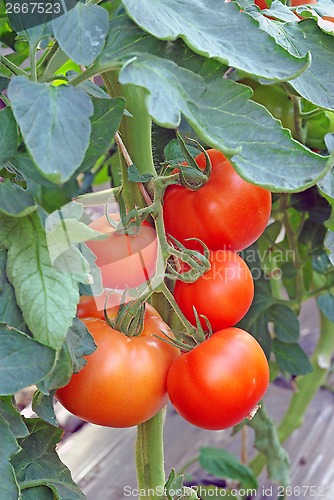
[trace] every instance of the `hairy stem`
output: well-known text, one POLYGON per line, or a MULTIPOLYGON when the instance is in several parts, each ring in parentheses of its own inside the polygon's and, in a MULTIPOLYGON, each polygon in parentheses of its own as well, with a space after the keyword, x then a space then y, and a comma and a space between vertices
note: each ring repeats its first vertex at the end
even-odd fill
POLYGON ((156 415, 147 421, 137 426, 137 437, 135 451, 137 478, 139 493, 139 500, 155 500, 163 498, 163 487, 165 483, 164 458, 163 447, 163 427, 165 416, 165 408, 156 415))

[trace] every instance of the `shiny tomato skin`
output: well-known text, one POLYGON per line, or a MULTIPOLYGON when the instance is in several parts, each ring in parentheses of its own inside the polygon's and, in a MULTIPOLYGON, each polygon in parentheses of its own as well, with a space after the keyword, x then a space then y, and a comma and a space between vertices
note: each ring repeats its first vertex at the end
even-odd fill
MULTIPOLYGON (((317 0, 307 0, 309 1, 303 0, 291 0, 291 7, 296 7, 302 5, 314 4, 318 3, 317 0)), ((269 8, 265 0, 254 0, 254 4, 258 6, 261 10, 263 9, 267 9, 269 8)))
MULTIPOLYGON (((57 390, 56 397, 66 409, 83 420, 99 425, 122 428, 137 425, 147 420, 153 416, 165 406, 168 400, 166 382, 168 371, 172 363, 179 354, 179 350, 152 335, 164 336, 162 331, 172 335, 167 326, 156 311, 150 305, 146 304, 145 320, 143 333, 139 336, 131 338, 112 328, 105 322, 95 318, 83 320, 92 335, 97 346, 95 352, 87 357, 87 363, 79 373, 73 375, 68 385, 57 390)), ((117 308, 113 308, 108 314, 116 314, 117 308)))
POLYGON ((269 382, 269 369, 266 357, 259 343, 246 331, 233 327, 216 332, 207 340, 197 346, 189 352, 181 354, 173 363, 168 373, 167 386, 170 400, 176 410, 185 420, 198 427, 210 430, 219 430, 231 427, 239 423, 251 413, 266 392, 269 382))
MULTIPOLYGON (((108 292, 104 291, 100 296, 81 296, 79 302, 77 306, 77 314, 78 318, 83 319, 92 318, 96 318, 104 320, 104 310, 106 302, 108 296, 108 292)), ((109 302, 108 300, 108 305, 110 305, 109 302)))
MULTIPOLYGON (((268 222, 271 209, 271 193, 242 179, 232 166, 228 159, 218 150, 211 149, 207 151, 212 163, 212 171, 208 182, 197 191, 191 191, 182 186, 174 185, 168 187, 164 197, 164 206, 163 210, 166 234, 172 236, 189 248, 201 248, 193 242, 186 242, 187 238, 197 238, 203 241, 211 250, 224 249, 239 251, 252 244, 263 232, 268 222)), ((195 159, 199 166, 204 170, 205 164, 205 153, 200 153, 195 159)))
MULTIPOLYGON (((213 331, 215 331, 235 325, 247 312, 252 302, 254 295, 254 286, 251 273, 247 265, 239 255, 233 252, 224 250, 210 252, 210 259, 211 269, 205 273, 196 281, 192 283, 183 282, 180 280, 176 280, 174 291, 174 297, 184 315, 192 324, 196 325, 196 323, 193 307, 195 307, 198 314, 206 316, 210 322, 213 331)), ((202 326, 205 327, 205 323, 202 319, 202 326)))
MULTIPOLYGON (((126 288, 134 288, 144 283, 154 275, 156 269, 157 255, 157 239, 155 230, 148 222, 144 221, 138 235, 115 234, 115 231, 104 215, 91 222, 89 226, 97 231, 110 235, 108 239, 104 240, 93 240, 86 242, 87 245, 97 257, 96 264, 101 268, 102 280, 104 288, 109 288, 123 290, 126 288)), ((109 214, 113 220, 119 221, 119 214, 109 214)))
POLYGON ((269 8, 265 0, 255 0, 254 3, 256 5, 262 10, 263 9, 267 9, 269 8))

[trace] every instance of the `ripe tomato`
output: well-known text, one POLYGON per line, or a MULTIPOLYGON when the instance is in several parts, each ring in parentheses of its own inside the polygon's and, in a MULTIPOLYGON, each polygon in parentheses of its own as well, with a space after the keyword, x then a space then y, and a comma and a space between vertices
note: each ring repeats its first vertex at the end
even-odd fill
POLYGON ((168 394, 173 405, 179 414, 190 423, 201 428, 212 430, 224 429, 236 425, 249 415, 263 396, 267 389, 269 381, 269 370, 267 360, 259 343, 247 332, 238 328, 229 328, 215 333, 207 340, 195 347, 189 352, 181 354, 173 363, 169 371, 167 381, 168 394))
MULTIPOLYGON (((211 250, 224 249, 239 251, 252 244, 263 232, 269 219, 271 208, 271 193, 242 179, 222 153, 213 149, 207 151, 212 164, 212 171, 208 182, 196 191, 191 191, 182 186, 174 185, 167 187, 164 199, 164 218, 166 233, 174 237, 188 247, 199 248, 194 242, 186 242, 186 239, 196 237, 203 241, 211 250)), ((204 153, 200 153, 195 159, 200 168, 204 169, 206 160, 204 153)))
POLYGON ((262 10, 263 9, 267 9, 269 8, 266 2, 266 0, 255 0, 254 3, 256 5, 262 10))
MULTIPOLYGON (((104 291, 101 295, 97 296, 81 296, 77 308, 77 315, 80 319, 95 318, 104 320, 104 309, 106 306, 108 310, 112 307, 120 305, 122 298, 122 294, 112 293, 111 295, 108 291, 104 291)), ((128 301, 132 298, 127 297, 128 301)))
MULTIPOLYGON (((183 313, 190 322, 195 325, 195 318, 193 307, 195 307, 198 314, 202 314, 208 318, 214 331, 229 327, 234 325, 245 315, 249 308, 253 299, 254 293, 254 286, 251 273, 247 265, 239 255, 233 252, 224 250, 210 252, 210 259, 211 269, 205 273, 196 281, 192 283, 188 283, 177 280, 175 284, 174 293, 175 299, 183 313)), ((205 323, 202 319, 202 326, 205 327, 205 323)))
MULTIPOLYGON (((314 4, 317 3, 317 0, 307 0, 309 1, 303 0, 291 0, 290 5, 291 3, 291 7, 294 7, 302 5, 314 4)), ((267 9, 269 8, 265 0, 254 0, 254 4, 258 6, 261 10, 263 9, 267 9)))
MULTIPOLYGON (((97 347, 94 353, 88 356, 86 366, 78 373, 73 375, 68 385, 57 390, 56 397, 69 411, 86 421, 100 425, 115 427, 127 427, 139 424, 154 416, 167 402, 166 377, 171 364, 179 354, 178 349, 153 336, 156 335, 163 337, 162 331, 172 335, 168 328, 154 308, 147 304, 144 321, 144 329, 141 335, 131 338, 112 328, 105 322, 98 319, 87 319, 83 321, 94 338, 97 347)), ((108 310, 109 316, 115 316, 118 307, 108 310)))
MULTIPOLYGON (((145 220, 143 223, 139 233, 137 235, 117 234, 104 215, 91 222, 90 227, 103 233, 111 235, 107 240, 96 240, 88 241, 87 245, 97 257, 96 264, 100 267, 102 275, 102 280, 104 288, 110 288, 122 290, 126 288, 134 288, 144 283, 154 275, 156 267, 157 257, 157 239, 155 230, 145 220)), ((119 215, 111 213, 110 217, 114 220, 119 221, 119 215)))

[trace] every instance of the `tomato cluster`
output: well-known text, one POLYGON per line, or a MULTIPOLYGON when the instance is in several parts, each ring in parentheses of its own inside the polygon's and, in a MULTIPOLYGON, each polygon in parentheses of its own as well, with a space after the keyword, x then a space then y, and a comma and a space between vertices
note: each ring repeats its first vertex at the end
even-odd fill
MULTIPOLYGON (((263 232, 268 222, 271 209, 271 193, 242 179, 221 152, 211 149, 207 151, 211 162, 212 171, 207 183, 194 192, 180 185, 167 187, 164 202, 164 214, 166 233, 184 244, 193 247, 197 244, 191 238, 198 238, 206 244, 210 251, 211 269, 194 282, 175 281, 174 296, 180 308, 189 321, 196 325, 195 309, 205 326, 204 316, 210 324, 214 334, 189 352, 181 354, 173 363, 168 374, 167 384, 169 397, 176 410, 190 423, 206 429, 221 429, 234 425, 247 417, 265 393, 269 380, 269 368, 264 352, 256 340, 248 333, 233 326, 245 315, 251 304, 254 292, 252 276, 246 264, 236 252, 245 248, 256 240, 263 232)), ((203 152, 194 159, 202 170, 205 165, 205 156, 203 152)))
MULTIPOLYGON (((125 289, 135 287, 150 279, 155 271, 158 244, 155 229, 144 221, 136 234, 116 231, 104 215, 91 224, 92 228, 109 235, 106 240, 91 241, 87 244, 97 257, 96 261, 101 270, 105 292, 99 297, 81 297, 76 313, 85 323, 97 346, 95 352, 89 356, 83 369, 74 375, 66 386, 57 390, 56 396, 67 409, 88 422, 115 427, 126 427, 140 424, 153 416, 167 403, 168 397, 178 412, 190 423, 206 429, 221 429, 235 425, 249 415, 266 391, 269 380, 268 363, 262 348, 250 334, 233 326, 245 315, 253 300, 254 286, 250 270, 238 253, 257 239, 266 227, 271 211, 271 193, 242 179, 221 152, 211 149, 208 152, 212 168, 207 182, 195 192, 180 185, 169 186, 165 192, 163 213, 166 232, 186 246, 204 248, 189 237, 202 240, 210 251, 210 269, 194 282, 175 281, 174 297, 185 317, 195 326, 199 317, 204 331, 210 322, 211 331, 205 335, 206 339, 191 349, 186 345, 180 350, 173 343, 173 333, 152 306, 146 303, 142 331, 131 338, 110 325, 110 321, 118 316, 122 294, 115 291, 109 295, 108 288, 125 289)), ((202 153, 194 159, 203 171, 207 157, 202 153)), ((117 222, 119 217, 112 214, 109 218, 117 222)))

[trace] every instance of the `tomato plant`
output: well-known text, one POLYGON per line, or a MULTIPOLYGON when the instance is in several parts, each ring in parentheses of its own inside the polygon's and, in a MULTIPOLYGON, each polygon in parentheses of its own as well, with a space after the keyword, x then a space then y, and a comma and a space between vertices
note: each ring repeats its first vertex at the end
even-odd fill
MULTIPOLYGON (((187 241, 188 238, 197 238, 204 242, 211 250, 223 249, 239 251, 245 248, 255 241, 265 229, 269 219, 271 207, 271 192, 242 179, 225 156, 219 151, 212 149, 207 151, 212 164, 212 171, 208 181, 197 191, 191 191, 182 186, 171 186, 167 188, 164 199, 164 217, 166 232, 187 246, 194 246, 194 242, 187 241)), ((200 153, 195 160, 200 168, 204 169, 205 163, 205 153, 200 153)))
MULTIPOLYGON (((98 231, 109 235, 108 240, 96 240, 88 241, 87 245, 94 253, 97 257, 96 264, 101 268, 103 287, 122 290, 126 288, 134 288, 148 281, 155 273, 157 257, 157 240, 155 231, 149 223, 144 221, 139 230, 135 229, 135 234, 127 233, 125 229, 124 234, 117 234, 113 226, 110 224, 105 215, 99 217, 90 223, 90 227, 98 231)), ((119 221, 119 216, 116 214, 109 215, 113 221, 119 221)))
MULTIPOLYGON (((254 287, 251 273, 247 265, 239 255, 233 252, 224 250, 218 250, 210 253, 210 259, 211 269, 193 283, 189 283, 177 280, 175 284, 174 293, 175 298, 185 316, 194 324, 196 324, 196 318, 194 312, 194 307, 199 315, 204 315, 209 321, 213 330, 214 331, 235 325, 247 312, 252 302, 254 294, 254 287)), ((205 326, 205 322, 202 318, 202 325, 205 326)))
MULTIPOLYGON (((64 387, 57 390, 56 397, 68 410, 82 419, 95 424, 114 427, 127 427, 137 425, 151 418, 167 403, 166 380, 168 369, 179 353, 177 349, 155 336, 164 337, 164 333, 168 333, 168 328, 154 308, 147 304, 145 314, 143 331, 139 336, 129 337, 113 328, 107 323, 99 319, 90 318, 84 321, 95 342, 97 347, 94 353, 87 357, 87 363, 79 373, 73 375, 69 383, 64 387)), ((117 308, 108 309, 108 314, 112 317, 116 315, 117 308)))
POLYGON ((228 328, 216 332, 208 340, 197 346, 191 351, 183 354, 173 362, 168 374, 167 384, 169 397, 173 405, 181 416, 194 425, 205 429, 218 430, 233 426, 239 423, 250 414, 266 392, 269 381, 269 369, 266 357, 261 347, 255 339, 247 332, 238 328, 228 328))

